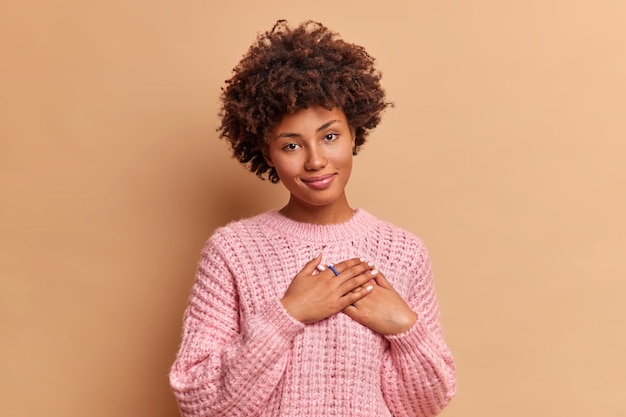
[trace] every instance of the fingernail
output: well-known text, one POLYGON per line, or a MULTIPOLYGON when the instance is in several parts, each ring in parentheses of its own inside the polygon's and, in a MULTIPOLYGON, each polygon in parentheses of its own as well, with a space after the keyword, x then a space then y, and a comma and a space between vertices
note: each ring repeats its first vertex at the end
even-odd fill
POLYGON ((366 260, 366 259, 362 257, 358 259, 362 262, 365 262, 366 260))
POLYGON ((374 262, 368 262, 368 266, 373 267, 375 265, 374 262))
POLYGON ((365 288, 367 292, 368 291, 370 291, 374 288, 372 287, 374 286, 370 285, 365 288))
POLYGON ((321 254, 322 252, 321 251, 317 253, 313 259, 317 259, 321 254))
POLYGON ((379 274, 377 273, 380 272, 376 269, 374 269, 369 272, 373 275, 379 274))
POLYGON ((320 264, 315 268, 321 272, 325 271, 327 269, 321 264, 320 264))

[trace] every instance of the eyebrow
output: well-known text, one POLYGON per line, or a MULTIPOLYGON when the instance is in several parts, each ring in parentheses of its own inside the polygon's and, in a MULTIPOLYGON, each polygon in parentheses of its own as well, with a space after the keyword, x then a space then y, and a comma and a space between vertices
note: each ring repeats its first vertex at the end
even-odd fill
MULTIPOLYGON (((325 123, 316 129, 317 134, 318 133, 326 129, 335 123, 339 122, 339 120, 338 119, 334 119, 325 123)), ((298 137, 302 136, 298 133, 288 132, 284 132, 277 135, 277 138, 281 138, 285 137, 289 138, 298 137)))

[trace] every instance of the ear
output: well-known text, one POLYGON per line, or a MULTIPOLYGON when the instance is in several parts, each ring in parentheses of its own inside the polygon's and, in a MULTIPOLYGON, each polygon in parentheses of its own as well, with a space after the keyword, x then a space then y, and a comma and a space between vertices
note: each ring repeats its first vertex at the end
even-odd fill
POLYGON ((355 148, 356 146, 356 132, 355 128, 351 127, 350 129, 351 137, 352 148, 355 148))
POLYGON ((270 156, 268 146, 265 146, 262 151, 263 156, 265 160, 270 167, 274 167, 274 165, 270 156))

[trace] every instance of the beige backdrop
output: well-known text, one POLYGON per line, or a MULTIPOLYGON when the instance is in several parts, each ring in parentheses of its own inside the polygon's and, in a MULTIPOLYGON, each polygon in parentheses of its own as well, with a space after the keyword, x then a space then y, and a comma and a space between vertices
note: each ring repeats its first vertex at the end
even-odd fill
POLYGON ((321 20, 351 41, 363 44, 377 57, 390 98, 396 102, 357 160, 349 192, 351 202, 416 233, 427 242, 433 258, 446 335, 458 362, 458 395, 443 414, 447 417, 626 416, 625 262, 626 238, 626 4, 620 0, 438 1, 239 1, 3 1, 0 6, 0 332, 0 416, 174 417, 178 412, 166 378, 179 341, 180 322, 201 246, 214 229, 228 221, 283 205, 286 196, 281 188, 258 180, 231 160, 224 144, 216 139, 218 97, 221 85, 259 31, 268 29, 277 18, 321 20))

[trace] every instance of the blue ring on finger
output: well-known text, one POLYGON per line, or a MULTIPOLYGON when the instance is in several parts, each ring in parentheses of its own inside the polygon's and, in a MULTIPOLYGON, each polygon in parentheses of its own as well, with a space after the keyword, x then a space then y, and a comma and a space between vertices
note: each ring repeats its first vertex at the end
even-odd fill
POLYGON ((339 274, 339 273, 334 267, 332 264, 329 264, 328 267, 334 274, 336 276, 340 275, 339 274))

